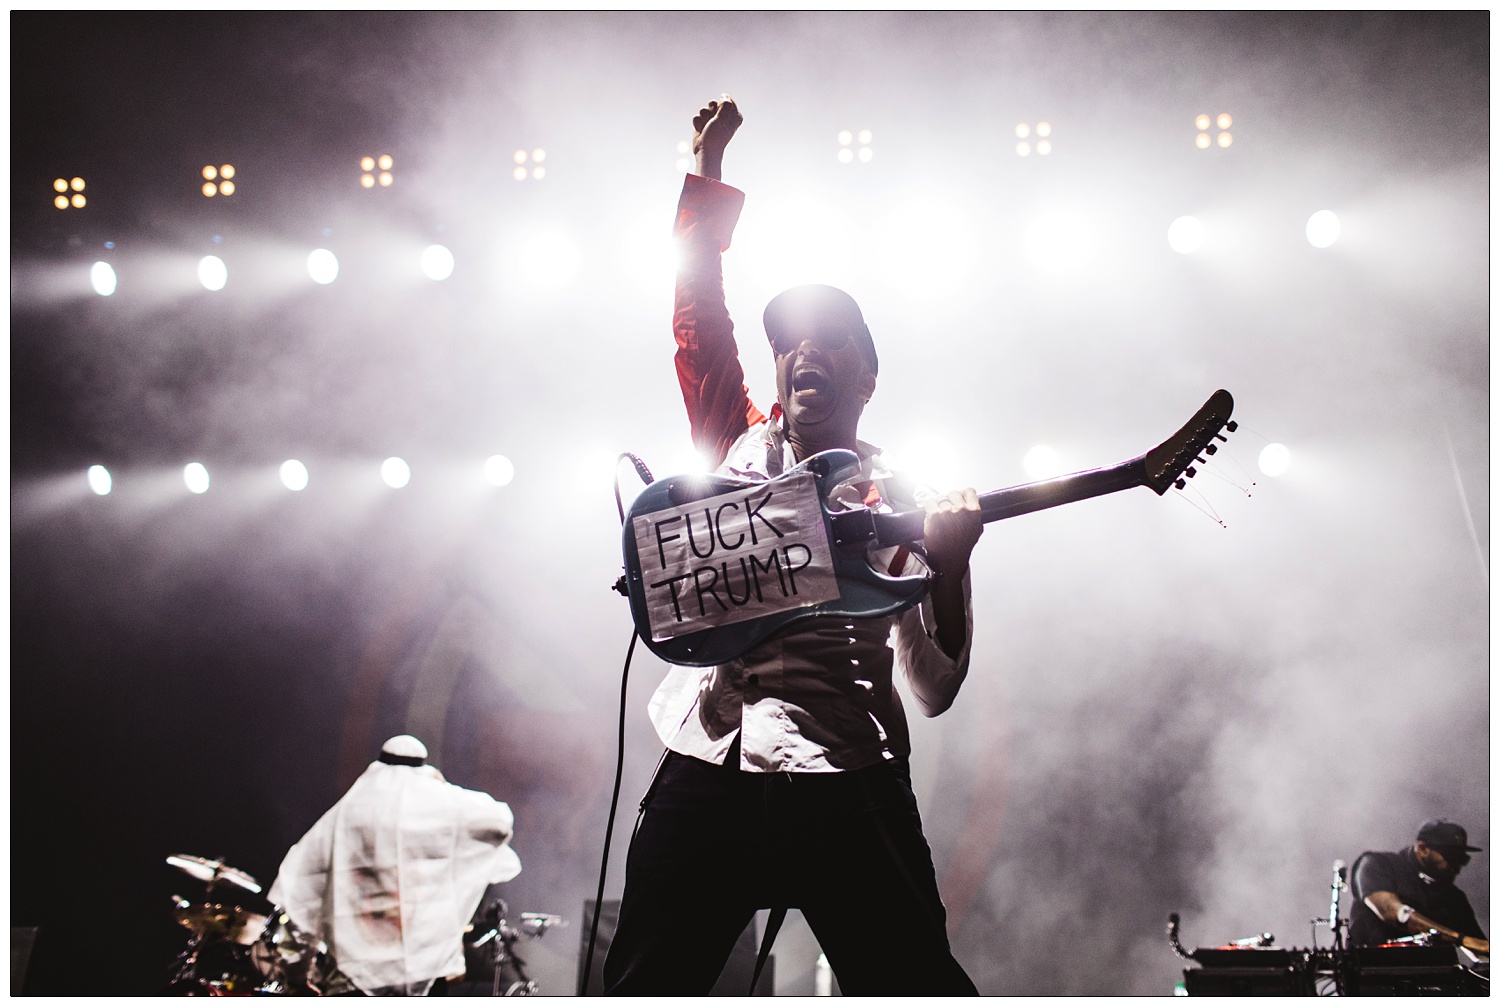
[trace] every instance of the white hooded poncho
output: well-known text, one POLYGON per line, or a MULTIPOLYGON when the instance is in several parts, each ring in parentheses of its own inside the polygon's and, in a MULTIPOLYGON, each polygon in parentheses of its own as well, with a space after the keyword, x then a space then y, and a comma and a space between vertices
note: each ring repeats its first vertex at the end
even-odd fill
POLYGON ((378 761, 370 765, 347 792, 286 855, 268 895, 298 928, 322 939, 340 970, 363 991, 424 994, 434 979, 464 973, 462 935, 489 884, 512 880, 521 870, 520 860, 508 844, 514 826, 511 808, 486 794, 449 784, 430 766, 386 765, 378 761))

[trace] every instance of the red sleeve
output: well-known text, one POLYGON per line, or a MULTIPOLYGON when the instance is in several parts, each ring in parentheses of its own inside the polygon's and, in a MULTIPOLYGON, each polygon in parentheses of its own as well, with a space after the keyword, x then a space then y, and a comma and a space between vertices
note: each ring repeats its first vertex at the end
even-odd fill
POLYGON ((766 418, 750 401, 724 296, 721 256, 728 247, 744 201, 744 193, 715 180, 688 174, 679 202, 674 232, 679 254, 673 326, 678 349, 674 360, 696 447, 709 457, 714 468, 721 464, 737 437, 766 418))

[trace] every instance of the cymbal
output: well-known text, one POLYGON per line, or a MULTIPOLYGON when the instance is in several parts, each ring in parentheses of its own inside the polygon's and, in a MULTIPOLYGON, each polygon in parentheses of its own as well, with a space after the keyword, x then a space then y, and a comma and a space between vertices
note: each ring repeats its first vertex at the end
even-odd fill
POLYGON ((174 855, 166 858, 166 862, 193 877, 211 884, 221 881, 226 881, 254 893, 260 893, 262 889, 259 883, 249 874, 228 866, 221 860, 211 860, 189 855, 174 855))

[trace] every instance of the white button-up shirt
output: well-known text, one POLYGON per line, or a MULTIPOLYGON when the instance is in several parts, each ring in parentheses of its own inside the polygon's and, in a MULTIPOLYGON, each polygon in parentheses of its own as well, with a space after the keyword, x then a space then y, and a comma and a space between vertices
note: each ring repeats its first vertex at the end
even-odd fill
MULTIPOLYGON (((723 763, 737 733, 740 738, 740 769, 761 772, 836 772, 862 768, 890 757, 910 755, 909 732, 893 672, 898 665, 923 713, 933 717, 949 708, 967 673, 972 627, 968 574, 964 577, 965 645, 955 661, 934 640, 935 623, 930 600, 896 615, 869 619, 814 617, 795 624, 734 661, 712 668, 673 667, 649 703, 650 716, 666 748, 716 764, 723 763)), ((763 481, 793 464, 790 448, 769 420, 744 432, 718 472, 763 481)), ((885 483, 891 476, 875 447, 860 442, 861 473, 830 493, 830 507, 866 505, 851 483, 873 481, 882 496, 875 509, 891 511, 885 483)), ((898 546, 871 550, 870 559, 877 570, 910 575, 927 571, 918 555, 898 546)))

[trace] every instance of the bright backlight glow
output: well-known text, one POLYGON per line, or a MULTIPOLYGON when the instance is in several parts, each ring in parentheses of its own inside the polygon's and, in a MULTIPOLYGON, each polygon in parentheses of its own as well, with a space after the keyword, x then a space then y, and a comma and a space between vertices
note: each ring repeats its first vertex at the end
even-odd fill
POLYGON ((108 470, 103 465, 91 465, 87 472, 87 478, 90 489, 97 495, 103 496, 110 494, 112 487, 112 478, 108 470))
POLYGON ((422 252, 420 261, 423 273, 430 279, 438 282, 451 276, 455 264, 453 254, 444 246, 435 244, 428 247, 422 252))
POLYGON ((1023 240, 1026 253, 1034 264, 1046 271, 1056 273, 1071 272, 1089 263, 1098 251, 1099 239, 1094 227, 1082 216, 1074 212, 1059 211, 1042 214, 1027 227, 1023 240))
POLYGON ((199 281, 204 288, 210 291, 222 290, 227 282, 227 265, 217 256, 210 255, 202 258, 198 265, 197 272, 199 281))
POLYGON ((331 284, 337 278, 339 270, 339 264, 336 256, 330 250, 319 248, 310 253, 307 259, 307 267, 309 274, 314 281, 323 285, 331 284))
POLYGON ((1206 235, 1205 226, 1194 216, 1182 216, 1173 221, 1168 229, 1167 239, 1171 248, 1180 254, 1191 254, 1203 245, 1206 235))
POLYGON ((1261 452, 1258 459, 1258 464, 1261 472, 1268 476, 1280 476, 1288 470, 1290 463, 1290 450, 1282 443, 1270 443, 1261 452))
POLYGON ((298 460, 290 459, 280 465, 279 473, 281 481, 287 489, 296 492, 305 489, 309 483, 309 473, 305 465, 298 460))
POLYGON ((208 471, 204 465, 198 462, 192 462, 185 466, 183 472, 184 481, 189 491, 195 494, 203 494, 209 489, 210 479, 208 471))
POLYGON ((407 485, 411 477, 411 471, 409 465, 402 459, 398 457, 389 457, 381 464, 381 476, 383 481, 392 488, 398 489, 407 485))
POLYGON ((490 457, 484 463, 483 470, 486 481, 495 486, 500 487, 506 486, 513 480, 515 473, 514 465, 506 456, 497 454, 490 457))
POLYGON ((1315 247, 1326 248, 1334 244, 1339 237, 1341 228, 1339 219, 1332 211, 1322 210, 1313 214, 1309 219, 1306 226, 1306 233, 1308 241, 1315 247))
POLYGON ((578 247, 571 237, 560 232, 545 232, 535 235, 527 242, 519 257, 518 270, 523 281, 535 287, 554 289, 562 287, 572 280, 580 265, 581 257, 578 247))
POLYGON ((110 264, 102 261, 97 261, 92 266, 90 272, 90 278, 92 286, 96 293, 102 296, 111 296, 117 289, 117 278, 115 272, 110 264))
POLYGON ((1057 453, 1051 448, 1045 445, 1038 445, 1028 451, 1023 460, 1023 467, 1030 478, 1038 480, 1051 478, 1063 473, 1063 465, 1057 453))

